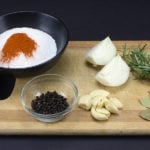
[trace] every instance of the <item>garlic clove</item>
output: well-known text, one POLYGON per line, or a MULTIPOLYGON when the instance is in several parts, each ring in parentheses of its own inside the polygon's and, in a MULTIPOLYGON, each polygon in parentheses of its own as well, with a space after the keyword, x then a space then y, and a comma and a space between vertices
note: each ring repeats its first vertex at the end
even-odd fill
POLYGON ((95 77, 97 81, 106 86, 110 86, 114 87, 115 86, 119 86, 125 83, 128 79, 130 71, 130 69, 126 63, 121 57, 122 56, 118 55, 115 57, 105 66, 97 73, 95 77))
POLYGON ((85 109, 86 110, 90 110, 91 106, 91 96, 89 95, 84 95, 82 96, 81 96, 78 102, 78 106, 81 108, 85 109))
POLYGON ((96 112, 104 114, 109 117, 110 115, 110 113, 107 109, 103 108, 98 108, 97 106, 96 111, 96 112))
POLYGON ((116 98, 109 98, 109 102, 110 100, 118 109, 122 109, 123 108, 123 104, 116 98))
POLYGON ((110 93, 108 91, 100 89, 96 90, 95 90, 90 93, 90 95, 92 98, 96 96, 101 96, 103 98, 107 97, 110 93))
POLYGON ((102 98, 101 96, 96 96, 91 98, 91 103, 92 107, 96 108, 96 107, 100 105, 102 98))
POLYGON ((97 107, 97 108, 101 108, 105 106, 105 102, 106 104, 108 100, 107 98, 103 98, 103 100, 102 98, 98 106, 97 107))
POLYGON ((106 37, 106 38, 92 48, 87 54, 85 58, 88 62, 92 63, 94 66, 99 65, 104 65, 108 64, 109 60, 110 62, 116 54, 116 50, 117 52, 115 45, 114 45, 109 37, 106 37))
POLYGON ((105 102, 105 108, 111 113, 118 114, 119 112, 118 108, 110 101, 106 101, 108 102, 105 102))
POLYGON ((102 113, 97 112, 93 106, 91 109, 91 114, 94 119, 104 121, 104 120, 108 120, 109 117, 106 115, 102 113))

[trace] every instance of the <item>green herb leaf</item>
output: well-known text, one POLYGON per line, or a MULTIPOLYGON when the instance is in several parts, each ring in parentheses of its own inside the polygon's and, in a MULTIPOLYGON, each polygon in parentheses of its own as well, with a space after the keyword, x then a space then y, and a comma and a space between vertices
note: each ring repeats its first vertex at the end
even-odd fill
POLYGON ((139 115, 141 116, 139 117, 143 117, 142 118, 150 121, 150 109, 146 109, 146 110, 141 111, 139 115))
POLYGON ((148 98, 142 98, 140 101, 140 102, 144 107, 149 108, 150 108, 150 97, 146 97, 148 98))
POLYGON ((150 79, 150 54, 144 51, 146 47, 146 45, 142 46, 143 47, 139 46, 137 47, 131 50, 132 49, 127 48, 126 44, 123 48, 123 54, 122 56, 125 61, 126 61, 129 66, 130 66, 131 70, 135 76, 137 80, 138 79, 150 79))

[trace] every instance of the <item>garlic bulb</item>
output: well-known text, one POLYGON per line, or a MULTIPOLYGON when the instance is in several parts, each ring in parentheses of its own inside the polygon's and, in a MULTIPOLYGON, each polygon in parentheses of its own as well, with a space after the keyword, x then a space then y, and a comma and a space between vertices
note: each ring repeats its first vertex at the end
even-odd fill
POLYGON ((95 66, 100 65, 105 65, 115 57, 116 53, 116 49, 115 45, 114 45, 109 37, 106 37, 106 38, 95 46, 87 53, 86 57, 85 57, 87 61, 91 63, 95 66))
POLYGON ((119 86, 125 83, 128 79, 130 71, 130 69, 126 63, 121 57, 122 56, 118 55, 115 57, 105 66, 97 73, 95 77, 97 81, 106 86, 110 86, 114 87, 115 86, 119 86))

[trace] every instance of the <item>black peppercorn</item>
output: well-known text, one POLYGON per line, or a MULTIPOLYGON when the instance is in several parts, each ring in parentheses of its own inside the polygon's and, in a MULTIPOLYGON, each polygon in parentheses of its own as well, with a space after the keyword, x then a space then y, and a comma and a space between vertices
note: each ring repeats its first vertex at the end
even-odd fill
POLYGON ((40 96, 36 96, 35 99, 32 100, 31 105, 32 109, 36 112, 42 114, 53 114, 61 112, 65 110, 69 105, 66 98, 63 96, 59 94, 55 91, 52 92, 48 91, 46 93, 42 93, 40 96))

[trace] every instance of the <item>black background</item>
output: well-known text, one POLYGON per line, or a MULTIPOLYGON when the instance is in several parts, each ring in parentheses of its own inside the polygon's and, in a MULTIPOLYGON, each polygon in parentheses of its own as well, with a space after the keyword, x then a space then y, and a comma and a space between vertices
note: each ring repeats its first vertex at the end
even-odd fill
POLYGON ((150 4, 149 0, 124 0, 126 1, 118 0, 0 0, 0 15, 11 12, 15 11, 24 10, 34 10, 44 12, 53 15, 62 19, 68 27, 70 32, 70 40, 100 40, 108 35, 114 40, 146 40, 150 39, 150 4))
MULTIPOLYGON (((25 10, 34 10, 39 11, 53 15, 60 18, 64 21, 68 28, 70 33, 70 40, 101 40, 108 35, 110 36, 112 40, 150 40, 150 2, 145 0, 128 0, 124 1, 118 0, 73 0, 75 1, 67 0, 39 0, 41 1, 33 0, 0 0, 0 15, 11 12, 25 10)), ((14 149, 29 150, 44 150, 59 149, 63 150, 88 149, 96 150, 115 149, 132 150, 134 149, 139 150, 148 149, 150 144, 149 136, 109 136, 12 136, 0 135, 0 150, 14 149)))

